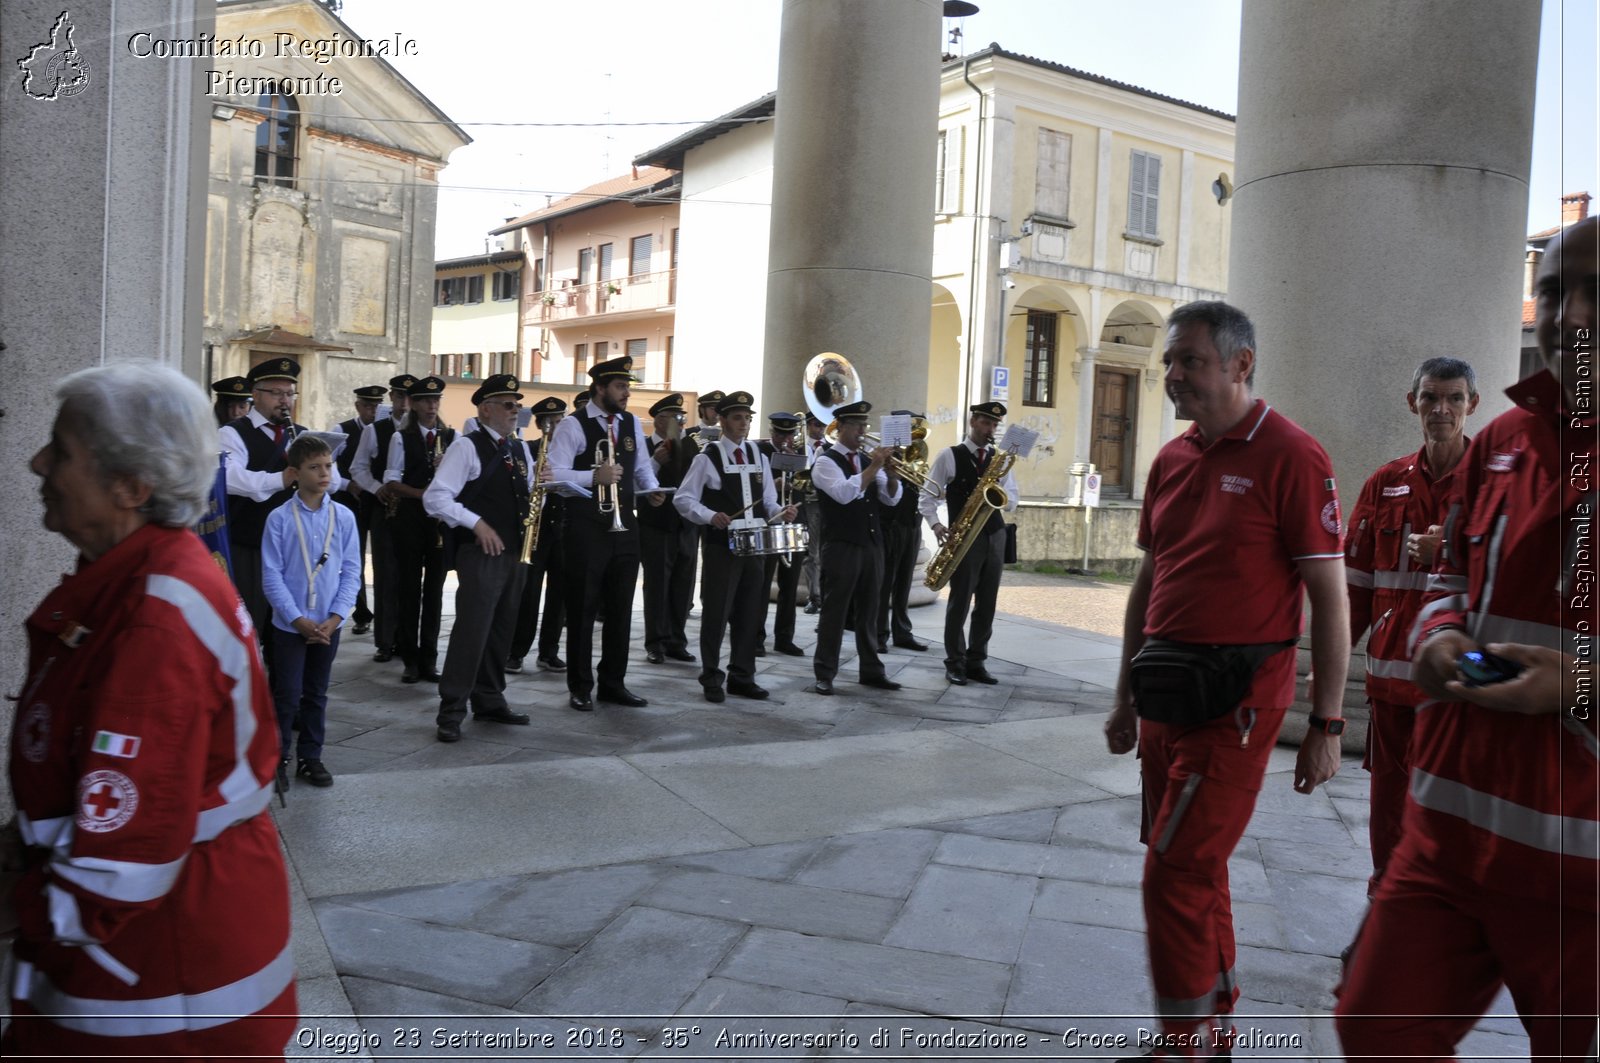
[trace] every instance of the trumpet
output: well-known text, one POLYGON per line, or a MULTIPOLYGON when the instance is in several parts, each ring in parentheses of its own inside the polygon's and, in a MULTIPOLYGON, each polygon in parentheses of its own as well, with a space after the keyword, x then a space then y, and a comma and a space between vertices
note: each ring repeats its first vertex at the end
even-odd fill
MULTIPOLYGON (((609 513, 613 519, 609 531, 615 533, 628 531, 621 517, 619 502, 620 498, 620 484, 595 484, 595 494, 598 511, 603 514, 609 513)), ((615 466, 614 448, 609 438, 602 437, 597 443, 593 455, 593 464, 596 469, 608 466, 615 466)))
MULTIPOLYGON (((944 498, 944 488, 929 477, 930 464, 927 459, 927 447, 924 441, 927 431, 925 426, 912 428, 913 443, 908 447, 895 447, 896 453, 889 458, 886 464, 904 481, 918 491, 936 499, 944 498)), ((881 438, 877 433, 865 432, 862 437, 864 444, 871 448, 881 445, 881 438)), ((837 443, 837 421, 831 421, 825 431, 825 439, 831 443, 837 443)))

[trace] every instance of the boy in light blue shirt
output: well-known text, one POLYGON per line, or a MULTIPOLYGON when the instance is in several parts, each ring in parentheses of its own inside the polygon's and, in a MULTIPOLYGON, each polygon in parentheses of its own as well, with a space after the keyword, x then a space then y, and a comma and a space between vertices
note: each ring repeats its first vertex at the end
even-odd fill
POLYGON ((296 775, 319 787, 331 786, 334 778, 322 762, 328 682, 339 639, 339 629, 353 609, 361 580, 356 520, 351 510, 328 497, 334 474, 334 457, 326 443, 308 433, 293 440, 286 457, 298 480, 296 494, 267 516, 262 545, 262 583, 272 614, 272 629, 267 635, 273 646, 271 680, 280 734, 281 759, 275 784, 280 795, 288 789, 290 749, 298 726, 296 775))

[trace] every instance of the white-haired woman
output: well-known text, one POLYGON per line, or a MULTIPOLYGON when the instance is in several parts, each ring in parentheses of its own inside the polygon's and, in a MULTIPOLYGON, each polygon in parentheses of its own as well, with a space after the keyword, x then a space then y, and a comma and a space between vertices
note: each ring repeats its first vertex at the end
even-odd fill
POLYGON ((60 406, 49 441, 31 460, 40 481, 45 525, 78 548, 79 562, 28 619, 29 672, 13 731, 10 770, 18 810, 7 857, 23 871, 13 895, 17 928, 12 1024, 0 1046, 9 1055, 280 1056, 296 1021, 286 873, 267 806, 278 753, 271 701, 248 617, 231 584, 192 531, 215 476, 215 426, 205 394, 177 372, 151 364, 122 364, 76 372, 56 388, 60 406))

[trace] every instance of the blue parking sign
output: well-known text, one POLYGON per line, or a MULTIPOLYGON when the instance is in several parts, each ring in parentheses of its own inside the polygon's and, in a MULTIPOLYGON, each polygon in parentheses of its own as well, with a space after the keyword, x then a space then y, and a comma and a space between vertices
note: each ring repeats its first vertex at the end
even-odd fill
POLYGON ((995 366, 992 372, 990 401, 1009 401, 1009 368, 1004 366, 995 366))

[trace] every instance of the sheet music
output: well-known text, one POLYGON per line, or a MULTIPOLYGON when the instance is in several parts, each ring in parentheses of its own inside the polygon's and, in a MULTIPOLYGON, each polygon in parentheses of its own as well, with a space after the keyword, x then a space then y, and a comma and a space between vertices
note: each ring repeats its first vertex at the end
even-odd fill
POLYGON ((329 446, 332 453, 332 457, 336 460, 349 443, 352 438, 342 432, 308 431, 301 434, 313 437, 321 440, 329 446))
POLYGON ((517 427, 519 431, 528 427, 531 422, 533 417, 532 408, 526 407, 518 410, 517 427))
POLYGON ((593 493, 587 488, 574 482, 561 480, 554 480, 544 484, 545 489, 561 497, 576 498, 593 498, 593 493))
POLYGON ((998 446, 1001 451, 1014 451, 1019 459, 1027 457, 1038 440, 1040 433, 1016 424, 1010 424, 998 446))
POLYGON ((906 447, 912 443, 910 415, 902 414, 892 414, 882 417, 879 434, 883 446, 906 447))

